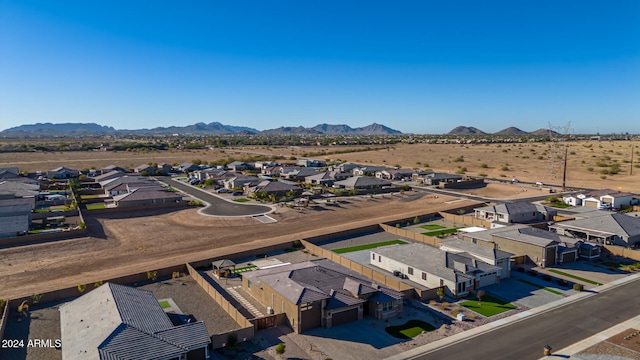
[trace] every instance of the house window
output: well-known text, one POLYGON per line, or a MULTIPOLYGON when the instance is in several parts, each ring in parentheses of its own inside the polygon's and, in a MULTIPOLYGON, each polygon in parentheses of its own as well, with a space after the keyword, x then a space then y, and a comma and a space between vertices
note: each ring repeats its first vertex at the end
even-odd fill
POLYGON ((251 289, 252 287, 252 282, 250 281, 248 281, 247 284, 248 289, 251 289))
POLYGON ((388 312, 393 311, 393 303, 392 301, 388 301, 383 303, 383 307, 382 311, 384 312, 388 312))
POLYGON ((372 254, 372 259, 375 260, 376 255, 374 254, 372 254))
POLYGON ((413 273, 413 269, 412 267, 408 267, 408 273, 409 275, 413 275, 414 271, 413 273))
POLYGON ((472 241, 473 244, 477 244, 477 239, 473 238, 472 241))
POLYGON ((378 262, 381 262, 381 257, 379 254, 378 258, 378 262))
POLYGON ((313 308, 313 303, 304 303, 306 304, 302 304, 300 308, 301 310, 302 311, 309 310, 313 308))
POLYGON ((422 280, 427 280, 427 273, 423 272, 422 273, 422 280))

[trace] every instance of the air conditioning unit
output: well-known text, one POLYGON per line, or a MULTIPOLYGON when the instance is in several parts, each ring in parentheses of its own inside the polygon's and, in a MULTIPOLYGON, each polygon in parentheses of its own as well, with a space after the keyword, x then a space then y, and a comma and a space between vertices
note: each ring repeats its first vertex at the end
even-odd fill
POLYGON ((267 307, 267 314, 271 315, 275 313, 274 312, 273 308, 269 307, 267 307))

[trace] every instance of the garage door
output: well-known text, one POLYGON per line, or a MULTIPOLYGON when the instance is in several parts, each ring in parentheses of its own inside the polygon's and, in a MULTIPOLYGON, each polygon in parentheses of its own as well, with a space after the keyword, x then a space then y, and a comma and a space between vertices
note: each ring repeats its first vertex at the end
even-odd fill
POLYGON ((597 208, 598 206, 598 202, 596 201, 585 201, 584 204, 586 207, 593 208, 597 208))
POLYGON ((321 327, 322 323, 322 310, 319 305, 315 305, 307 310, 301 312, 301 331, 304 331, 316 328, 321 327))
POLYGON ((575 254, 577 253, 573 252, 569 252, 571 253, 564 253, 562 256, 563 258, 563 262, 566 263, 570 262, 574 262, 576 257, 575 254))
POLYGON ((358 310, 359 309, 356 308, 337 313, 333 313, 332 316, 332 327, 358 320, 358 310))
POLYGON ((495 284, 496 282, 496 276, 495 274, 491 274, 486 276, 481 276, 478 283, 478 287, 482 287, 495 284))

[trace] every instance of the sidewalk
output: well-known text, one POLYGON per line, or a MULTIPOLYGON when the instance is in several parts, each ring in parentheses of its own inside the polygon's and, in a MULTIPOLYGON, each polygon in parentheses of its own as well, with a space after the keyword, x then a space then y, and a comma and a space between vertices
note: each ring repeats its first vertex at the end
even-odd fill
MULTIPOLYGON (((636 317, 614 326, 589 338, 557 351, 552 351, 552 356, 544 356, 539 360, 550 360, 559 358, 577 360, 591 358, 595 355, 604 355, 603 359, 606 359, 608 355, 612 358, 617 358, 612 355, 608 354, 590 354, 583 356, 579 355, 579 353, 616 335, 628 329, 640 329, 640 316, 636 317)), ((640 353, 637 353, 637 358, 640 358, 640 353)))
POLYGON ((437 351, 442 348, 454 345, 465 341, 471 338, 485 334, 493 330, 516 323, 523 320, 570 304, 606 291, 624 284, 630 282, 640 279, 640 274, 635 274, 595 288, 588 291, 583 292, 561 299, 552 302, 545 305, 504 318, 479 327, 474 328, 434 342, 387 358, 387 360, 398 360, 415 357, 437 351))

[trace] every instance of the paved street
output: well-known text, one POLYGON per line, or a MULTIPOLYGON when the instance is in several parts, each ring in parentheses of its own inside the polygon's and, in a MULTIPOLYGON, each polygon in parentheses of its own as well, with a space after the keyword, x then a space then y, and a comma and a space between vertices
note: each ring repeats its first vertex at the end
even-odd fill
POLYGON ((640 314, 640 289, 636 280, 596 295, 527 319, 517 322, 427 354, 410 357, 414 359, 538 359, 543 355, 543 347, 547 344, 556 349, 560 349, 582 340, 617 324, 640 314))
POLYGON ((181 182, 175 181, 169 177, 158 177, 158 179, 175 188, 185 192, 211 205, 201 210, 202 213, 207 215, 222 216, 248 216, 268 213, 272 211, 272 207, 261 205, 236 203, 223 199, 208 192, 181 182))

